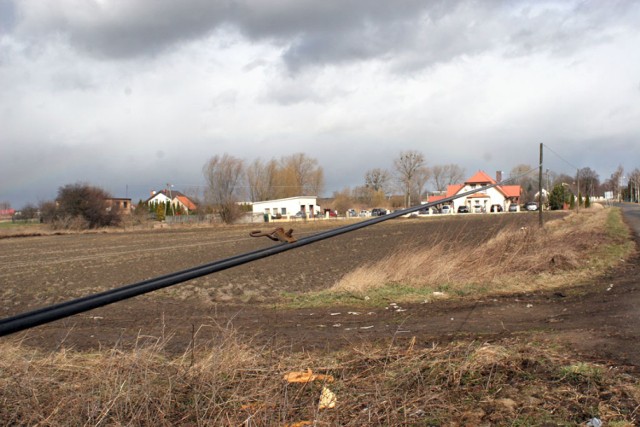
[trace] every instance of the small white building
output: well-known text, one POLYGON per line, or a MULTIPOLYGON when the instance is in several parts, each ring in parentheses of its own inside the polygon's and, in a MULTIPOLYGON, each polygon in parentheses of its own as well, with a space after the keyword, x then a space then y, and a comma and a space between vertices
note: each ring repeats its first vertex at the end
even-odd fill
POLYGON ((301 211, 304 217, 314 216, 320 214, 320 208, 317 204, 317 196, 297 196, 281 199, 262 201, 253 203, 253 214, 268 214, 272 217, 280 216, 285 217, 290 217, 294 216, 301 211))

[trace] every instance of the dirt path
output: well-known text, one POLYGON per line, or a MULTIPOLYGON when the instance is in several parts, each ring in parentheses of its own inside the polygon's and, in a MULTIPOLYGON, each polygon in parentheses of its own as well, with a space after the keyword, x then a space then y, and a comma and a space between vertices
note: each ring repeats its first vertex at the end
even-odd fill
MULTIPOLYGON (((479 299, 475 301, 447 301, 372 309, 357 307, 337 307, 318 309, 283 310, 247 303, 208 301, 204 303, 178 300, 168 297, 144 296, 36 328, 17 337, 27 344, 48 348, 64 346, 85 349, 118 346, 127 347, 163 335, 169 337, 167 349, 177 352, 186 351, 195 335, 196 343, 220 338, 230 329, 255 345, 277 350, 345 349, 366 342, 404 343, 416 336, 416 345, 427 346, 462 338, 490 341, 507 336, 548 341, 567 346, 586 359, 640 367, 640 288, 638 281, 640 270, 640 257, 636 256, 626 263, 601 277, 594 283, 579 284, 561 292, 538 293, 479 299)), ((336 264, 318 248, 308 254, 325 263, 325 271, 337 275, 349 266, 344 258, 336 264)), ((624 206, 624 214, 629 224, 640 236, 640 207, 624 206)), ((378 233, 363 232, 353 239, 354 244, 375 246, 378 233)), ((394 227, 394 232, 415 233, 416 227, 409 223, 394 227)), ((297 274, 294 286, 314 289, 314 285, 304 284, 305 277, 297 274)), ((238 272, 259 281, 256 271, 238 272)), ((348 241, 341 240, 336 245, 349 251, 348 241)), ((149 262, 162 263, 157 257, 148 257, 149 262)), ((230 249, 237 252, 240 241, 230 249)), ((389 238, 378 243, 388 245, 389 238)), ((281 275, 285 282, 289 276, 281 275)))

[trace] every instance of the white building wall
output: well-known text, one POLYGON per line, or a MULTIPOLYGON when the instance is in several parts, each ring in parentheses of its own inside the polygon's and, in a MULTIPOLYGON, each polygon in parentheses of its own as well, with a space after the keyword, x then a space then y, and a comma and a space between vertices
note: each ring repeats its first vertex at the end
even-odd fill
POLYGON ((167 203, 171 201, 169 197, 162 193, 157 193, 155 196, 148 201, 148 204, 163 203, 167 203))
MULTIPOLYGON (((492 205, 500 205, 505 211, 508 207, 505 202, 505 196, 499 191, 494 187, 482 192, 482 193, 487 195, 490 199, 480 199, 480 206, 486 208, 488 212, 491 206, 492 205), (487 204, 485 205, 483 200, 487 200, 487 204)), ((453 204, 454 212, 457 212, 459 206, 468 206, 472 207, 476 205, 472 197, 468 199, 469 196, 453 200, 453 204), (471 204, 467 203, 467 200, 471 201, 471 204)), ((457 194, 463 193, 475 189, 480 188, 477 186, 465 185, 457 194)))
POLYGON ((283 216, 292 216, 300 211, 304 211, 307 215, 311 213, 315 214, 321 209, 317 204, 317 197, 302 196, 296 197, 266 201, 256 202, 253 203, 253 214, 263 214, 268 213, 273 216, 279 214, 283 216))

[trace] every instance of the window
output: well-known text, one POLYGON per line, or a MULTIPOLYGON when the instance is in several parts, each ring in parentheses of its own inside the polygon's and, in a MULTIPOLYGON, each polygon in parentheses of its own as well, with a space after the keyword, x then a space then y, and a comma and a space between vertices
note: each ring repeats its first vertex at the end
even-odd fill
POLYGON ((281 213, 282 215, 286 215, 287 213, 286 207, 282 207, 281 209, 281 213))
POLYGON ((127 203, 125 200, 123 203, 123 208, 126 209, 127 209, 128 205, 127 207, 127 203))
POLYGON ((265 208, 265 212, 266 214, 270 214, 270 208, 265 208))

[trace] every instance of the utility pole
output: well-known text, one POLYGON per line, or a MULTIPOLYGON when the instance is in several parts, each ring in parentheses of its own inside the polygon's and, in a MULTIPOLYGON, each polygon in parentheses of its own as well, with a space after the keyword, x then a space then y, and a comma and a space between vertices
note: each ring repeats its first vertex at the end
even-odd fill
POLYGON ((540 150, 539 173, 539 198, 538 202, 539 220, 539 225, 542 229, 543 225, 543 220, 542 207, 543 209, 542 200, 542 191, 543 169, 543 143, 540 143, 540 150))
POLYGON ((577 211, 575 212, 579 213, 580 209, 581 197, 580 187, 579 168, 577 171, 577 179, 576 177, 577 185, 578 198, 577 203, 577 211))

